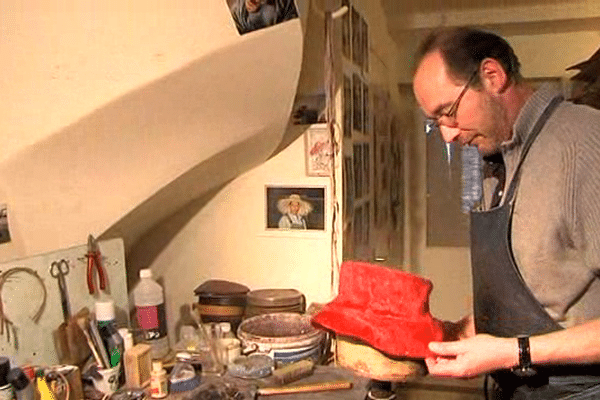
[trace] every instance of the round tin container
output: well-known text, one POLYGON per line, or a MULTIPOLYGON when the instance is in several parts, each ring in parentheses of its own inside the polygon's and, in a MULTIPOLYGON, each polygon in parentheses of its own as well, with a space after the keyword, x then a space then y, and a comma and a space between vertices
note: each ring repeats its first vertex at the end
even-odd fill
POLYGON ((223 280, 209 280, 200 285, 194 290, 194 294, 198 297, 198 302, 194 307, 198 312, 203 323, 218 322, 229 322, 234 332, 242 319, 245 311, 247 300, 246 298, 249 288, 240 284, 223 280))
POLYGON ((243 353, 254 352, 268 355, 274 359, 277 366, 286 364, 305 359, 309 359, 318 364, 321 360, 327 333, 312 326, 309 317, 295 313, 275 313, 273 314, 265 314, 245 319, 238 328, 237 335, 242 342, 243 353))
POLYGON ((245 317, 248 318, 259 315, 274 313, 304 313, 305 309, 305 298, 302 293, 294 289, 261 289, 248 292, 247 297, 247 303, 245 317))

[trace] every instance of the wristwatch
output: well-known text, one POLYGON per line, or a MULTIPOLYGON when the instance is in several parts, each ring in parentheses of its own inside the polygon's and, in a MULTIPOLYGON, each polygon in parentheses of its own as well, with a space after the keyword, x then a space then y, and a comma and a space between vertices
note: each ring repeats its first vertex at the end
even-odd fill
POLYGON ((523 377, 529 377, 534 376, 537 372, 532 366, 531 360, 530 349, 529 336, 524 335, 516 337, 518 341, 519 355, 519 365, 512 369, 512 371, 516 376, 523 377))

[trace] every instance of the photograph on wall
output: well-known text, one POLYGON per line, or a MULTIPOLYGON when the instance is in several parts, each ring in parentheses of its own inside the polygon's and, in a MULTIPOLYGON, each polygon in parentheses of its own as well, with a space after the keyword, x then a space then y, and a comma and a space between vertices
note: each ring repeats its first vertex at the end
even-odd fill
POLYGON ((361 53, 362 51, 361 26, 361 19, 360 15, 353 6, 351 9, 351 27, 352 49, 352 59, 355 64, 360 66, 362 57, 361 53))
POLYGON ((369 39, 368 26, 364 18, 361 18, 361 41, 362 47, 361 45, 362 52, 361 65, 366 73, 369 71, 369 39))
POLYGON ((369 135, 371 126, 370 121, 371 114, 370 116, 369 88, 367 84, 363 82, 362 91, 363 105, 362 103, 363 117, 363 133, 369 135))
POLYGON ((354 187, 353 172, 352 157, 346 156, 344 159, 344 195, 345 203, 344 201, 345 215, 349 216, 354 204, 354 187))
POLYGON ((362 177, 363 179, 362 154, 362 144, 354 144, 353 147, 354 186, 354 193, 356 199, 361 198, 363 193, 363 184, 362 177))
POLYGON ((363 242, 366 246, 370 244, 370 226, 371 222, 370 211, 370 202, 369 204, 368 202, 364 204, 363 209, 363 216, 364 220, 363 231, 363 242))
POLYGON ((333 148, 330 133, 327 125, 320 125, 316 126, 312 126, 306 131, 305 136, 306 168, 308 176, 329 176, 332 170, 333 156, 333 148))
POLYGON ((362 131, 363 125, 362 116, 363 118, 362 103, 362 80, 358 74, 353 74, 352 88, 353 92, 353 129, 358 131, 362 131))
POLYGON ((297 9, 294 0, 226 0, 236 27, 240 34, 244 34, 278 24, 298 17, 297 9))
POLYGON ((354 212, 353 225, 354 229, 353 236, 353 242, 356 247, 362 245, 363 241, 363 212, 362 207, 357 207, 354 212))
POLYGON ((6 204, 0 204, 0 244, 3 243, 10 242, 11 240, 8 223, 8 210, 6 204))
POLYGON ((297 95, 294 101, 292 113, 292 120, 294 125, 302 125, 320 123, 326 122, 326 98, 324 93, 313 93, 315 94, 301 95, 297 95))
MULTIPOLYGON (((350 12, 346 12, 342 17, 342 52, 345 57, 350 59, 351 57, 350 20, 350 12)), ((349 7, 349 0, 342 0, 342 6, 346 6, 349 7)))
POLYGON ((363 158, 363 176, 364 174, 363 183, 363 189, 365 194, 368 195, 370 192, 370 165, 371 167, 370 158, 370 147, 368 143, 364 143, 362 152, 363 158))
POLYGON ((325 186, 283 186, 267 185, 265 192, 266 214, 266 230, 300 231, 325 231, 325 186))
POLYGON ((350 79, 347 75, 344 75, 343 80, 343 88, 344 92, 343 97, 343 108, 344 112, 343 119, 343 133, 344 137, 351 137, 352 135, 352 87, 352 83, 350 79))

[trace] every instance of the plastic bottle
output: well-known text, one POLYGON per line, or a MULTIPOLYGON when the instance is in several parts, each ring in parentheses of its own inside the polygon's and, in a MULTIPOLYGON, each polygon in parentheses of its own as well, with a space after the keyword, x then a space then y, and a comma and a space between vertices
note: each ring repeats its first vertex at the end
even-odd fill
POLYGON ((124 342, 116 327, 115 316, 115 309, 113 301, 95 302, 95 311, 99 332, 109 357, 110 364, 110 368, 117 366, 122 360, 124 352, 124 342))
POLYGON ((136 318, 139 326, 143 333, 143 341, 152 347, 151 353, 152 359, 160 359, 165 357, 170 351, 167 330, 165 306, 163 289, 159 284, 152 279, 152 270, 143 268, 140 272, 140 281, 133 290, 133 294, 136 311, 136 318))
POLYGON ((35 400, 35 390, 29 378, 21 368, 14 368, 9 371, 7 377, 8 381, 14 387, 17 400, 35 400))
POLYGON ((166 370, 163 367, 161 361, 152 361, 152 369, 150 381, 150 394, 152 398, 163 398, 167 396, 168 392, 168 383, 166 370))

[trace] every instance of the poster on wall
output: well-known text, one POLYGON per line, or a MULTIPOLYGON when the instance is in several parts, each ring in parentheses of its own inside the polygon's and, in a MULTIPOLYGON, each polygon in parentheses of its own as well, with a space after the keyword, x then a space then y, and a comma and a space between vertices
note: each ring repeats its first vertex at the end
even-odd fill
POLYGON ((370 120, 371 116, 369 96, 369 88, 367 84, 363 82, 362 90, 363 104, 363 109, 362 107, 363 115, 363 133, 369 135, 371 127, 370 120))
POLYGON ((343 120, 343 133, 344 137, 351 137, 352 135, 352 87, 352 83, 350 79, 347 75, 344 75, 343 80, 343 88, 344 92, 343 99, 343 113, 344 111, 343 120))
POLYGON ((369 39, 368 26, 365 19, 361 17, 361 45, 362 53, 361 64, 365 72, 369 72, 369 39))
MULTIPOLYGON (((342 17, 342 52, 345 57, 351 59, 351 53, 350 30, 350 13, 346 12, 342 17)), ((349 7, 349 0, 342 0, 342 6, 346 6, 349 7)))
POLYGON ((6 204, 0 204, 0 244, 9 242, 11 241, 8 223, 8 210, 6 204))
POLYGON ((371 164, 370 159, 370 148, 369 143, 364 143, 362 152, 363 158, 363 173, 364 177, 363 182, 363 190, 365 194, 369 196, 371 183, 370 179, 370 175, 371 171, 370 168, 371 164))
POLYGON ((361 19, 360 15, 353 6, 351 9, 351 26, 352 48, 352 58, 353 62, 357 65, 361 65, 362 53, 361 24, 361 19))
POLYGON ((362 152, 362 144, 353 144, 353 156, 354 178, 354 188, 355 198, 358 199, 362 197, 363 191, 363 170, 362 163, 363 159, 362 152))
POLYGON ((355 73, 352 78, 353 96, 353 128, 358 131, 362 131, 363 126, 363 122, 362 120, 363 116, 362 99, 363 101, 362 92, 362 88, 363 84, 361 79, 359 75, 355 73))
POLYGON ((278 24, 298 17, 297 9, 294 0, 226 0, 237 29, 240 34, 244 34, 278 24))
POLYGON ((332 170, 333 156, 333 149, 329 130, 327 125, 324 124, 319 126, 312 126, 306 131, 305 136, 306 168, 308 176, 329 176, 332 170))
POLYGON ((346 156, 344 158, 344 196, 345 202, 344 204, 346 217, 350 215, 354 204, 354 183, 353 172, 352 157, 346 156))
POLYGON ((303 232, 310 231, 325 231, 325 186, 292 186, 266 185, 265 190, 266 220, 266 229, 270 231, 276 230, 285 231, 303 232))

